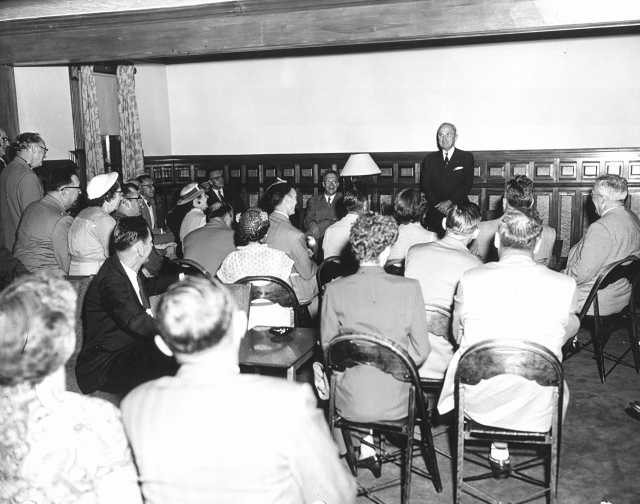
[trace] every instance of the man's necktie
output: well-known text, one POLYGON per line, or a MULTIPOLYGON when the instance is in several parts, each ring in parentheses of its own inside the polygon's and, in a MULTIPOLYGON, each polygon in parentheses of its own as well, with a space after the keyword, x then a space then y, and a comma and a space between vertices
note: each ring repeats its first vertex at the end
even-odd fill
POLYGON ((446 167, 449 161, 448 153, 445 154, 444 163, 444 167, 446 167))
POLYGON ((144 289, 143 283, 141 280, 140 275, 136 276, 140 294, 140 297, 142 301, 143 307, 146 309, 150 308, 150 303, 148 298, 144 289))

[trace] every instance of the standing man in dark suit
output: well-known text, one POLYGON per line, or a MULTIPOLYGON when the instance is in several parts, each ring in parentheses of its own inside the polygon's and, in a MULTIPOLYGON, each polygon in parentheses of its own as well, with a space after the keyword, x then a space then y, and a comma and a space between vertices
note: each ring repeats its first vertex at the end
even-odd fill
POLYGON ((336 212, 336 205, 342 197, 342 194, 337 192, 339 185, 339 177, 336 171, 328 171, 324 174, 323 181, 324 194, 310 197, 307 204, 304 221, 305 231, 317 240, 321 240, 327 228, 338 220, 336 212))
POLYGON ((157 206, 155 200, 155 187, 153 179, 148 174, 137 176, 137 180, 139 187, 139 192, 142 197, 141 204, 141 214, 144 219, 152 231, 162 226, 164 219, 159 219, 158 216, 157 206))
POLYGON ((106 260, 90 284, 84 301, 83 314, 84 341, 77 362, 76 373, 79 385, 84 394, 97 390, 124 395, 137 385, 149 380, 174 373, 177 368, 176 361, 160 352, 154 342, 155 335, 159 334, 150 309, 148 295, 164 292, 178 277, 168 276, 145 280, 139 271, 147 259, 153 246, 151 234, 146 222, 140 217, 121 217, 113 230, 113 245, 116 253, 106 260))
POLYGON ((472 153, 456 148, 457 131, 455 126, 450 123, 442 123, 439 127, 437 133, 437 139, 439 150, 428 154, 422 162, 421 177, 421 188, 425 194, 430 207, 427 218, 429 229, 443 234, 442 221, 451 205, 466 202, 473 183, 474 171, 474 159, 472 153))

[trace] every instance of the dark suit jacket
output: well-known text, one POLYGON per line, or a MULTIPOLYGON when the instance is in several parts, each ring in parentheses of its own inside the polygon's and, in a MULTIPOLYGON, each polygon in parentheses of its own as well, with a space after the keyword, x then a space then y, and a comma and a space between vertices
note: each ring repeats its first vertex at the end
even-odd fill
POLYGON ((421 176, 421 187, 426 196, 428 202, 433 205, 443 201, 450 200, 455 204, 466 201, 472 187, 474 174, 474 159, 472 153, 455 148, 453 153, 446 167, 444 165, 443 155, 441 151, 432 152, 425 157, 422 163, 421 176))
POLYGON ((316 239, 320 239, 324 235, 325 229, 338 220, 336 212, 336 206, 342 197, 342 193, 336 193, 330 206, 328 203, 324 193, 323 194, 311 197, 307 203, 304 221, 305 230, 313 235, 316 239))
POLYGON ((208 197, 208 204, 211 205, 217 202, 226 203, 230 205, 233 209, 235 213, 240 213, 246 210, 246 206, 236 191, 233 191, 232 188, 226 187, 223 188, 224 198, 219 198, 217 194, 210 184, 206 192, 208 197))
MULTIPOLYGON (((85 393, 100 389, 106 379, 106 375, 111 359, 118 354, 126 351, 141 342, 150 343, 159 332, 155 320, 146 312, 129 280, 117 255, 112 255, 103 264, 91 282, 85 296, 82 315, 84 338, 81 351, 78 357, 76 372, 79 386, 85 393)), ((143 283, 143 296, 158 294, 165 291, 171 283, 175 281, 177 277, 169 276, 147 279, 139 275, 143 283)))

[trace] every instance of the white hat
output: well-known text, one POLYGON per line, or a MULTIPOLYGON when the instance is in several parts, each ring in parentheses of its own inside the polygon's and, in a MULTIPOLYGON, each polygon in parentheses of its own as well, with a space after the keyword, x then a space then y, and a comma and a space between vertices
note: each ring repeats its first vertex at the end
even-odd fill
POLYGON ((101 174, 94 176, 87 185, 87 196, 89 200, 97 199, 107 193, 110 188, 114 185, 118 178, 118 172, 108 172, 110 173, 101 174))
POLYGON ((197 183, 190 183, 183 187, 180 192, 180 196, 177 205, 183 205, 192 201, 205 192, 197 183))

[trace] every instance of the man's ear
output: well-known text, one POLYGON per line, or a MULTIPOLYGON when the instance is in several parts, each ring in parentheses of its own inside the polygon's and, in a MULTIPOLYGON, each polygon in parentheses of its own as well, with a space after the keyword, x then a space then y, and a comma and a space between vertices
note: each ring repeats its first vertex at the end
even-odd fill
POLYGON ((506 211, 508 203, 506 197, 503 196, 502 201, 502 205, 503 211, 506 211))
POLYGON ((499 251, 501 245, 499 232, 496 232, 494 236, 494 245, 497 251, 498 249, 499 251))
POLYGON ((446 230, 447 229, 446 226, 446 217, 443 217, 441 225, 442 225, 442 229, 446 230))

